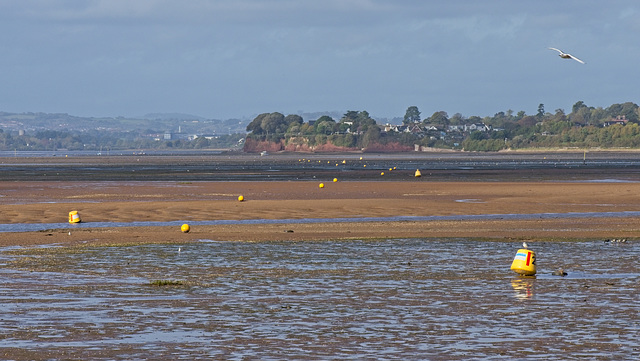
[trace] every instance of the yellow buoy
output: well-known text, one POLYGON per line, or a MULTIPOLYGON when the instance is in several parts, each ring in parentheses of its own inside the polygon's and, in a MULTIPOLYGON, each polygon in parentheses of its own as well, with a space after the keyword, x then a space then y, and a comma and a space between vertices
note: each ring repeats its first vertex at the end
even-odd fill
POLYGON ((339 179, 335 178, 334 177, 333 182, 337 182, 338 180, 339 179))
POLYGON ((242 202, 243 200, 244 202, 244 198, 243 195, 239 195, 241 196, 238 196, 238 201, 242 202))
POLYGON ((381 176, 384 176, 385 173, 383 172, 381 172, 381 176))
POLYGON ((511 270, 519 274, 526 276, 532 276, 536 274, 536 259, 535 252, 531 250, 527 249, 519 249, 516 254, 511 266, 511 270))
POLYGON ((80 223, 81 221, 80 217, 77 211, 72 211, 70 212, 69 213, 69 223, 80 223))
POLYGON ((324 183, 320 183, 319 186, 319 188, 324 188, 324 183))
POLYGON ((184 233, 188 233, 190 230, 190 226, 187 224, 183 224, 181 227, 181 231, 184 233))
POLYGON ((415 173, 415 177, 421 177, 421 173, 420 170, 416 170, 415 173))

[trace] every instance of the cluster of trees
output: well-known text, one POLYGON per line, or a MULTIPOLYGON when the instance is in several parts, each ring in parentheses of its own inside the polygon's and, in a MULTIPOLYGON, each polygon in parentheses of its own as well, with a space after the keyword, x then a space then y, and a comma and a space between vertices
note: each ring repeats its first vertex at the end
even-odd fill
POLYGON ((364 148, 379 141, 381 137, 381 129, 367 111, 347 111, 341 119, 337 121, 326 115, 307 123, 298 115, 284 115, 277 112, 259 114, 246 128, 249 133, 246 137, 262 141, 279 142, 283 140, 296 144, 305 144, 312 146, 329 143, 339 147, 354 148, 364 148))
POLYGON ((527 115, 522 111, 514 115, 511 111, 498 113, 491 117, 482 118, 483 123, 492 127, 493 131, 482 133, 472 132, 461 142, 461 148, 470 151, 491 151, 505 149, 544 148, 565 148, 569 147, 590 148, 633 148, 640 147, 640 137, 638 137, 638 126, 640 118, 640 109, 635 103, 629 102, 611 105, 607 108, 589 107, 579 100, 572 108, 572 112, 567 114, 561 109, 556 109, 554 113, 545 112, 543 103, 538 106, 538 112, 534 115, 527 115))
MULTIPOLYGON (((376 144, 396 143, 412 147, 416 145, 435 148, 460 149, 470 151, 496 151, 504 149, 581 147, 586 148, 640 147, 640 111, 637 104, 630 102, 612 105, 607 108, 590 107, 580 100, 572 108, 571 113, 566 114, 563 109, 556 109, 554 113, 545 112, 544 104, 539 104, 536 115, 527 115, 523 110, 515 113, 511 110, 482 118, 477 116, 465 117, 459 112, 450 117, 445 111, 438 111, 423 119, 417 106, 411 106, 407 108, 400 131, 386 131, 365 111, 348 111, 337 121, 327 115, 307 123, 298 115, 285 116, 280 113, 265 113, 258 116, 247 126, 248 138, 262 141, 292 143, 305 143, 311 146, 328 143, 341 147, 360 149, 376 144), (460 126, 483 124, 483 130, 459 131, 468 128, 460 126)), ((468 127, 475 130, 479 127, 468 127)))

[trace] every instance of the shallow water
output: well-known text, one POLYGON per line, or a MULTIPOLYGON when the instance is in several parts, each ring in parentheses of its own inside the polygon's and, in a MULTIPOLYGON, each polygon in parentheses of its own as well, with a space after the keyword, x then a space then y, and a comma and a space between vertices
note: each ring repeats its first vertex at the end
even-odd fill
MULTIPOLYGON (((478 220, 516 220, 572 218, 615 218, 636 217, 640 216, 640 211, 622 211, 618 212, 601 212, 535 213, 521 214, 517 213, 503 214, 454 215, 438 216, 404 216, 382 217, 334 218, 310 218, 288 219, 259 219, 237 220, 216 220, 194 221, 181 220, 175 221, 147 221, 125 222, 98 222, 64 223, 0 223, 0 232, 29 232, 59 229, 69 229, 119 227, 180 226, 186 222, 192 225, 257 224, 301 224, 334 223, 367 222, 435 221, 478 220)), ((474 202, 474 200, 459 200, 463 202, 474 202)))
POLYGON ((637 268, 639 243, 572 242, 542 243, 530 242, 529 247, 537 251, 538 277, 523 279, 508 269, 520 244, 460 239, 405 239, 374 241, 271 242, 217 242, 205 240, 199 243, 100 247, 67 247, 7 248, 0 254, 2 316, 0 320, 0 357, 19 360, 94 359, 187 359, 268 360, 291 359, 355 360, 412 359, 420 360, 491 359, 638 359, 640 355, 640 274, 637 268), (179 285, 151 286, 154 280, 179 281, 179 285), (551 276, 551 272, 560 266, 569 274, 565 277, 551 276))

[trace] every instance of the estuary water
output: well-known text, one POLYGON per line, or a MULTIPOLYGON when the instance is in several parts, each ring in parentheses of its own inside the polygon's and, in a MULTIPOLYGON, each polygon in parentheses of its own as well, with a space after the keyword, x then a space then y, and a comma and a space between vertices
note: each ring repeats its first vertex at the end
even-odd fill
POLYGON ((197 243, 117 246, 6 248, 0 251, 0 301, 4 308, 0 321, 0 359, 18 360, 108 359, 113 360, 285 360, 466 360, 563 359, 634 360, 640 358, 640 274, 637 265, 640 253, 640 244, 632 241, 621 243, 603 241, 532 243, 528 246, 537 253, 537 278, 522 278, 508 268, 521 244, 467 239, 390 239, 373 241, 271 242, 219 242, 205 239, 197 243), (564 268, 566 277, 550 275, 557 268, 564 268))

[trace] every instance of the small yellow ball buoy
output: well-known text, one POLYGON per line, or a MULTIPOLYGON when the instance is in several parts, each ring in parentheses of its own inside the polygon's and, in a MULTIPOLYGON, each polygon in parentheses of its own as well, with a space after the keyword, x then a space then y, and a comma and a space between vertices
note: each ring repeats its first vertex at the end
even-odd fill
POLYGON ((190 226, 187 224, 183 224, 181 227, 181 231, 184 233, 188 233, 190 230, 190 226))
POLYGON ((366 164, 362 166, 364 167, 368 166, 366 165, 366 164))
POLYGON ((361 160, 364 158, 362 157, 358 158, 361 160))
POLYGON ((324 183, 320 183, 319 186, 319 188, 324 188, 324 183))
POLYGON ((381 172, 381 176, 384 176, 385 173, 383 172, 381 172))
POLYGON ((240 202, 244 201, 244 199, 243 195, 239 195, 241 196, 238 196, 238 201, 240 202))
POLYGON ((334 177, 333 182, 337 182, 338 180, 339 179, 335 178, 334 177))
POLYGON ((416 170, 415 173, 415 177, 421 177, 421 173, 420 170, 416 170))

